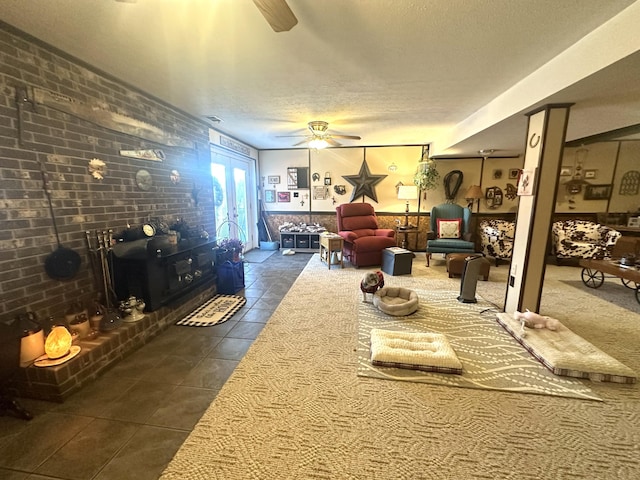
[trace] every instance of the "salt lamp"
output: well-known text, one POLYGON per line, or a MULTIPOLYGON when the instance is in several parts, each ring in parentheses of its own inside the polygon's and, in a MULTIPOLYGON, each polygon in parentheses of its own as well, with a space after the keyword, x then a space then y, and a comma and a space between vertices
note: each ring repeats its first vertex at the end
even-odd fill
POLYGON ((45 341, 45 352, 49 359, 58 359, 68 354, 72 343, 72 336, 65 326, 54 326, 45 341))

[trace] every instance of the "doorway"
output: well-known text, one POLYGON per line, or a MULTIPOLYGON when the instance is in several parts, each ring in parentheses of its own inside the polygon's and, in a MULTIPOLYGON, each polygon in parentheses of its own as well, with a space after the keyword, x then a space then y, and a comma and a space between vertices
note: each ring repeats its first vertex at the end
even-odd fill
POLYGON ((255 173, 255 160, 228 152, 212 145, 211 150, 211 170, 213 178, 213 189, 217 239, 230 238, 239 238, 244 244, 245 252, 257 247, 257 237, 256 226, 257 222, 256 205, 257 201, 255 173))

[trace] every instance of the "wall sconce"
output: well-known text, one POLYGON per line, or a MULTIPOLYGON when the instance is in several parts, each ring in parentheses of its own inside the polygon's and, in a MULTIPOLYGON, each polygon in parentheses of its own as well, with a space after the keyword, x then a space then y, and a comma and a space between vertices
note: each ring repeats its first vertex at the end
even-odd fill
POLYGON ((418 193, 416 185, 400 185, 398 188, 398 200, 406 200, 405 217, 404 228, 407 229, 409 228, 408 218, 409 214, 409 200, 414 200, 418 198, 418 193))
POLYGON ((477 185, 471 185, 467 191, 465 195, 465 199, 469 202, 468 206, 473 214, 473 203, 477 201, 478 211, 479 213, 479 207, 480 199, 484 197, 481 187, 477 185))

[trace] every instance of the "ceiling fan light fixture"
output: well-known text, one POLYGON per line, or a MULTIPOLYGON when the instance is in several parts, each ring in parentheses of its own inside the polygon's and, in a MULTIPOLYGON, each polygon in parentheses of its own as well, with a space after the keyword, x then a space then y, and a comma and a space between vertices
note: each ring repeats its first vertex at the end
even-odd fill
POLYGON ((308 142, 308 146, 311 148, 318 150, 326 148, 328 146, 328 142, 323 138, 315 136, 308 142))
POLYGON ((328 128, 328 122, 322 121, 312 121, 308 123, 308 127, 314 136, 324 136, 328 128))

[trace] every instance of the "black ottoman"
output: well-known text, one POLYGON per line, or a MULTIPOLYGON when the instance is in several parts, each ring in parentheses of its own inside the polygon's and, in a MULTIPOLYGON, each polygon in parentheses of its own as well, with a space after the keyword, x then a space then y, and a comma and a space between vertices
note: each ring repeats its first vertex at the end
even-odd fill
POLYGON ((393 276, 398 275, 411 274, 413 256, 413 252, 399 247, 390 247, 382 250, 382 270, 383 272, 393 276))

